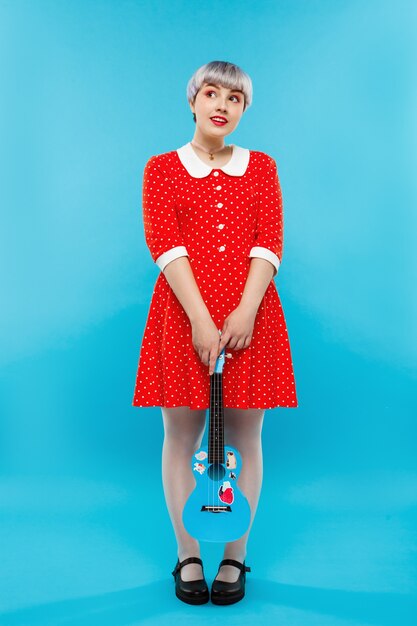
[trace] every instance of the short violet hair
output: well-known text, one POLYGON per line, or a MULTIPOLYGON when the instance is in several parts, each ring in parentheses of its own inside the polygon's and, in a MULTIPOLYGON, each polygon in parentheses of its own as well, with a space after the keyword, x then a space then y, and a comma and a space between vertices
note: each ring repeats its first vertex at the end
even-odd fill
POLYGON ((212 61, 198 68, 189 81, 187 85, 187 98, 190 103, 194 103, 195 98, 204 83, 219 84, 231 90, 238 90, 242 92, 244 97, 244 111, 252 104, 252 82, 248 74, 235 64, 223 61, 212 61))

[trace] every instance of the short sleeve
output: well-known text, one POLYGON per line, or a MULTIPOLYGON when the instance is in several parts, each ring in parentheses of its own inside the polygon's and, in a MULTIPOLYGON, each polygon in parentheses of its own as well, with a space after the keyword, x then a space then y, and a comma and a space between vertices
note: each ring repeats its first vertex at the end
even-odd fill
POLYGON ((181 256, 189 256, 180 230, 172 181, 165 174, 156 163, 156 157, 152 156, 146 164, 143 177, 143 191, 142 195, 143 205, 143 218, 145 239, 153 260, 162 271, 169 262, 181 256))
POLYGON ((278 175, 277 166, 275 160, 270 157, 267 167, 267 171, 261 179, 259 185, 259 199, 256 232, 255 235, 255 246, 252 247, 249 253, 249 257, 258 257, 263 258, 271 262, 275 266, 274 278, 277 273, 282 259, 283 247, 283 210, 282 195, 278 175))

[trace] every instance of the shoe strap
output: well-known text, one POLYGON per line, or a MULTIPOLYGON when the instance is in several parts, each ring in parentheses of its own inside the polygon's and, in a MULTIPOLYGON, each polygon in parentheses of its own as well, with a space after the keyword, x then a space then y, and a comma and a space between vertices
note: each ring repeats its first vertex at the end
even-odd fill
POLYGON ((232 559, 223 559, 219 566, 219 570, 222 565, 234 565, 234 566, 239 568, 242 572, 246 571, 250 572, 251 568, 245 565, 244 561, 243 564, 236 560, 232 559))
POLYGON ((172 574, 175 578, 176 573, 184 566, 190 563, 197 563, 201 565, 203 568, 203 563, 201 558, 195 557, 190 557, 188 558, 187 558, 181 562, 178 560, 176 565, 172 573, 172 574))

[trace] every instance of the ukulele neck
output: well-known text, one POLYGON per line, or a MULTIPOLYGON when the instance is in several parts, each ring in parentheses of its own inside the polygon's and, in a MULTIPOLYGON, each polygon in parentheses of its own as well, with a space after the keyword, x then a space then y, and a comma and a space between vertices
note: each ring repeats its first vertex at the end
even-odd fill
POLYGON ((208 464, 219 463, 224 464, 224 421, 223 398, 223 374, 215 371, 210 377, 210 398, 209 421, 208 448, 208 464))

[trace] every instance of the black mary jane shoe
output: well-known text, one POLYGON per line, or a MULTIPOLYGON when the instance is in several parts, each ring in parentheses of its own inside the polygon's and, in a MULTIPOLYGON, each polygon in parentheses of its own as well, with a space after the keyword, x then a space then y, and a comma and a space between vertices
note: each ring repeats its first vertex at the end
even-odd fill
POLYGON ((203 604, 209 602, 209 590, 203 573, 203 578, 195 580, 187 581, 182 580, 180 571, 183 566, 192 563, 199 563, 203 567, 203 563, 201 559, 197 557, 189 557, 181 562, 178 560, 172 574, 175 580, 175 592, 177 597, 184 602, 191 604, 203 604))
POLYGON ((239 568, 241 572, 236 582, 228 582, 214 579, 211 588, 211 601, 215 604, 222 605, 231 604, 237 602, 243 598, 245 594, 246 572, 250 572, 251 568, 234 559, 225 559, 221 561, 218 570, 217 575, 222 565, 232 565, 239 568))

